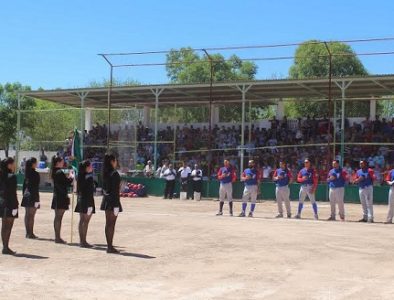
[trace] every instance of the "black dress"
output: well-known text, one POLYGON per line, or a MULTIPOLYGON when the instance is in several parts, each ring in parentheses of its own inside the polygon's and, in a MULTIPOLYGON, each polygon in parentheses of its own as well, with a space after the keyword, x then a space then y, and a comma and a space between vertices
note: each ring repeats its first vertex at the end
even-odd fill
POLYGON ((54 186, 53 197, 51 208, 54 209, 63 209, 68 210, 69 208, 70 203, 70 199, 68 195, 68 189, 72 184, 73 179, 67 178, 65 174, 62 169, 56 168, 54 170, 54 175, 53 182, 54 186))
POLYGON ((77 187, 78 193, 77 204, 75 208, 75 212, 82 213, 86 214, 89 206, 93 208, 92 213, 95 213, 94 191, 94 182, 93 175, 94 174, 90 173, 85 175, 85 178, 81 178, 78 182, 78 189, 77 187))
POLYGON ((22 190, 23 192, 23 196, 21 204, 22 207, 35 207, 35 203, 40 201, 39 196, 39 190, 40 178, 39 174, 36 170, 32 170, 28 177, 26 177, 24 181, 22 190))
POLYGON ((114 169, 111 173, 103 178, 103 192, 104 194, 100 209, 103 210, 113 210, 115 207, 119 207, 119 212, 122 212, 122 206, 120 202, 120 177, 119 173, 115 170, 114 169))
POLYGON ((18 218, 18 212, 15 216, 11 213, 14 209, 18 209, 19 203, 17 197, 17 178, 15 174, 11 173, 4 174, 2 185, 0 198, 0 218, 18 218))

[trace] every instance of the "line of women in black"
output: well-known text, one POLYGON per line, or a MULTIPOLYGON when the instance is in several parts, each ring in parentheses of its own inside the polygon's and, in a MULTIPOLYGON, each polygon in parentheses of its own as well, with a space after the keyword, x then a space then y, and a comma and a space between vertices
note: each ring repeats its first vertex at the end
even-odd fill
MULTIPOLYGON (((2 228, 1 232, 3 245, 3 254, 16 254, 9 247, 9 241, 14 221, 18 216, 17 181, 15 173, 15 163, 12 158, 8 158, 1 161, 0 168, 0 216, 2 219, 2 228)), ((119 196, 120 186, 120 175, 116 170, 117 164, 117 160, 115 156, 111 154, 106 154, 104 159, 103 170, 103 199, 101 205, 101 210, 104 210, 106 215, 105 234, 107 242, 107 253, 119 253, 119 251, 113 247, 113 239, 115 230, 115 226, 118 214, 123 211, 119 196)), ((86 160, 79 163, 77 183, 77 204, 74 211, 80 214, 79 228, 80 246, 84 248, 91 248, 92 246, 86 240, 88 228, 91 217, 95 212, 93 170, 90 161, 86 160)), ((59 156, 52 157, 51 175, 53 182, 53 197, 51 207, 55 212, 54 223, 55 239, 55 243, 65 244, 66 243, 61 237, 61 228, 63 216, 66 210, 68 210, 70 205, 70 199, 68 195, 68 189, 72 186, 74 179, 74 175, 72 171, 64 172, 64 160, 59 156)), ((38 161, 34 158, 30 158, 26 163, 25 176, 22 192, 23 194, 22 205, 26 210, 25 218, 26 238, 33 239, 37 238, 33 230, 36 211, 40 208, 39 189, 40 178, 38 173, 35 169, 38 161)))

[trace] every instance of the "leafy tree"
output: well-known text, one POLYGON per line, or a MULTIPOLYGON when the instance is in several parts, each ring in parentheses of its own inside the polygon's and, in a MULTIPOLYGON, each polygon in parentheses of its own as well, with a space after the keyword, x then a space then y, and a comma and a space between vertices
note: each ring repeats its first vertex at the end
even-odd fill
MULTIPOLYGON (((4 149, 6 156, 8 156, 9 146, 17 140, 17 122, 18 100, 18 93, 31 90, 29 86, 24 86, 17 82, 13 83, 7 83, 4 85, 0 85, 0 145, 2 149, 4 149)), ((35 100, 28 98, 21 98, 21 109, 32 109, 35 105, 35 100)), ((21 126, 26 126, 32 122, 32 119, 29 115, 25 118, 21 118, 21 126)))
MULTIPOLYGON (((294 63, 289 70, 289 77, 293 79, 322 78, 327 78, 329 75, 329 58, 327 49, 325 45, 316 40, 311 40, 300 45, 296 50, 294 63)), ((367 71, 350 46, 339 42, 334 42, 326 44, 332 54, 332 76, 339 77, 343 77, 357 75, 368 75, 367 71)), ((327 116, 329 112, 328 102, 320 102, 302 101, 303 99, 287 103, 286 108, 287 115, 294 117, 304 116, 309 115, 318 117, 327 116)), ((347 116, 364 116, 368 111, 368 103, 364 101, 347 102, 345 109, 347 116)))
POLYGON ((26 111, 21 114, 23 120, 26 116, 30 116, 31 121, 30 124, 25 124, 21 128, 25 137, 22 146, 24 148, 32 150, 37 150, 43 148, 47 150, 55 151, 64 146, 65 139, 69 137, 71 132, 75 127, 80 128, 80 110, 64 105, 44 100, 36 99, 36 105, 32 110, 26 111))
MULTIPOLYGON (((253 80, 257 72, 257 65, 252 62, 241 60, 238 56, 234 55, 227 59, 222 54, 210 54, 210 57, 203 53, 200 54, 188 47, 177 50, 174 49, 167 54, 167 66, 166 64, 167 75, 172 83, 186 84, 195 83, 209 83, 211 79, 211 68, 210 59, 212 60, 213 78, 213 82, 220 82, 240 80, 253 80)), ((181 121, 186 123, 193 122, 200 122, 205 121, 209 118, 207 109, 201 109, 177 108, 177 115, 181 121)), ((241 105, 226 105, 220 107, 220 114, 225 122, 231 122, 235 121, 239 122, 241 119, 241 105)), ((266 105, 257 105, 253 107, 254 115, 259 114, 266 109, 266 105)), ((174 110, 171 108, 164 108, 160 110, 160 116, 170 116, 174 110)))

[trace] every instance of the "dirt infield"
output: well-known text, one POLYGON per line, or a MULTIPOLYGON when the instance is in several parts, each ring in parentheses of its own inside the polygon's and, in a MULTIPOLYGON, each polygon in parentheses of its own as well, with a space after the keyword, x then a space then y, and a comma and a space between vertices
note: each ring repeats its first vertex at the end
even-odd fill
MULTIPOLYGON (((268 201, 257 205, 255 218, 227 217, 227 206, 223 217, 214 216, 218 203, 211 201, 196 202, 153 198, 123 200, 124 210, 118 220, 115 242, 123 255, 110 255, 105 253, 104 214, 100 211, 92 218, 88 238, 89 242, 97 245, 95 249, 82 249, 77 246, 77 214, 75 220, 74 245, 57 245, 53 242, 52 213, 49 209, 50 194, 42 194, 43 208, 37 213, 35 233, 42 239, 33 241, 24 239, 23 212, 16 222, 11 241, 11 248, 19 252, 17 257, 0 256, 0 299, 394 299, 394 225, 354 223, 360 216, 361 205, 346 205, 349 223, 313 221, 310 204, 306 203, 304 220, 273 219, 276 213, 276 203, 268 201)), ((70 243, 70 211, 65 216, 63 227, 63 237, 70 243)), ((383 221, 387 210, 387 206, 376 206, 376 221, 383 221)), ((330 215, 327 203, 320 203, 320 216, 325 219, 330 215)), ((240 203, 235 203, 235 210, 239 213, 240 203)), ((294 201, 291 208, 297 208, 294 201)), ((96 198, 96 207, 100 200, 96 198)))

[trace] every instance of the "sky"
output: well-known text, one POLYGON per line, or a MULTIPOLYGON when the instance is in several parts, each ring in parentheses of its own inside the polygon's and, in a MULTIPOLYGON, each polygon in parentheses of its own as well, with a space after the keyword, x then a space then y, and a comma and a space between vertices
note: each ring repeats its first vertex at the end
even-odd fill
MULTIPOLYGON (((89 1, 75 0, 60 1, 46 0, 2 0, 0 15, 0 84, 17 81, 36 89, 40 87, 47 89, 82 87, 108 78, 109 67, 97 53, 108 53, 156 50, 165 50, 187 46, 202 48, 230 46, 263 45, 300 42, 311 39, 330 40, 343 40, 388 37, 394 37, 393 15, 394 1, 383 0, 367 1, 358 0, 302 1, 279 0, 275 1, 257 0, 234 1, 230 0, 171 1, 93 0, 89 1)), ((144 83, 164 83, 168 81, 163 67, 116 68, 114 76, 120 80, 131 79, 144 83)), ((374 57, 361 57, 369 72, 376 74, 394 73, 394 55, 374 57)), ((257 78, 286 77, 291 61, 259 62, 257 78)), ((271 50, 223 51, 225 57, 234 53, 242 57, 264 57, 294 55, 294 47, 271 50)), ((356 52, 383 51, 394 51, 394 42, 352 45, 356 52)), ((164 62, 164 56, 152 55, 148 57, 123 57, 114 59, 115 63, 164 62)))

